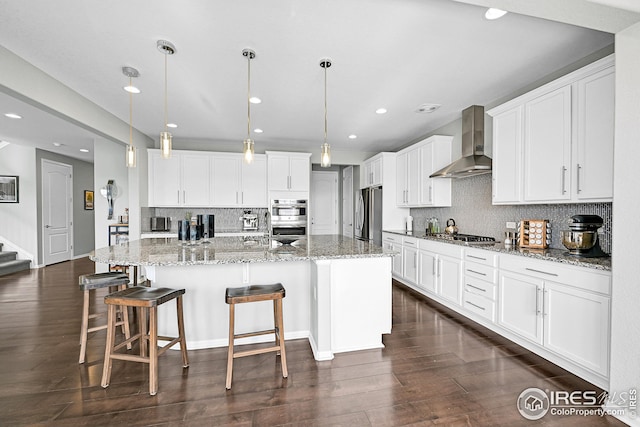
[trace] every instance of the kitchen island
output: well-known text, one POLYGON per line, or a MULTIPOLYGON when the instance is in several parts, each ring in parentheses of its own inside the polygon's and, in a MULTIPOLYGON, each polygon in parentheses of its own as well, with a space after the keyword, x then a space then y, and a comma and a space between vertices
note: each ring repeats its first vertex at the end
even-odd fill
MULTIPOLYGON (((283 303, 286 339, 308 338, 316 360, 331 360, 335 353, 382 347, 382 335, 391 332, 391 258, 395 253, 373 244, 338 235, 311 236, 290 245, 283 245, 271 239, 240 237, 218 237, 189 246, 176 239, 155 238, 131 241, 125 244, 98 249, 90 253, 90 259, 99 263, 140 266, 154 287, 185 287, 184 308, 186 336, 189 349, 219 347, 228 345, 228 308, 224 300, 225 288, 281 282, 286 290, 286 297, 283 303)), ((270 301, 236 306, 236 332, 271 329, 273 316, 270 301)), ((174 306, 158 307, 159 334, 171 336, 176 333, 174 306)), ((269 340, 267 336, 246 338, 245 343, 269 340)))

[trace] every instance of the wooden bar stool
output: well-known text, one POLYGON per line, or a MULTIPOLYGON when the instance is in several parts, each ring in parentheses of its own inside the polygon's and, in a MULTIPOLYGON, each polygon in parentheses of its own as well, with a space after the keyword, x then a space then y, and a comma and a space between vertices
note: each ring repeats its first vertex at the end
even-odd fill
MULTIPOLYGON (((90 313, 90 295, 91 291, 108 287, 113 289, 114 291, 124 289, 129 283, 129 278, 127 274, 116 272, 107 272, 103 273, 89 274, 79 276, 79 287, 84 293, 81 326, 79 364, 85 363, 87 341, 89 333, 108 328, 106 323, 89 327, 89 324, 91 320, 104 316, 104 313, 90 313)), ((116 326, 121 326, 126 339, 130 337, 128 313, 126 309, 120 308, 121 319, 116 322, 116 326)))
POLYGON ((182 356, 183 367, 187 368, 189 366, 184 328, 182 295, 185 293, 185 289, 156 288, 136 286, 105 296, 105 302, 108 306, 108 324, 102 382, 102 388, 108 387, 110 381, 112 364, 113 359, 149 363, 149 395, 156 395, 158 387, 158 368, 157 361, 158 357, 175 344, 179 343, 182 356), (118 305, 136 307, 138 311, 139 328, 137 334, 116 345, 115 341, 116 309, 118 305), (157 306, 176 298, 177 311, 178 337, 158 336, 157 325, 157 306), (118 349, 139 339, 140 355, 117 353, 118 349), (158 349, 158 340, 170 341, 164 346, 158 349), (147 334, 147 314, 149 318, 149 330, 147 334), (149 353, 147 356, 147 343, 149 348, 149 353))
POLYGON ((285 290, 281 283, 267 285, 252 285, 244 287, 232 288, 227 288, 225 298, 228 305, 229 303, 229 340, 226 385, 227 390, 231 389, 233 366, 233 360, 236 358, 260 354, 270 352, 279 352, 281 357, 282 373, 284 378, 288 378, 288 373, 284 340, 284 328, 283 321, 282 300, 285 296, 285 290), (274 318, 274 329, 239 334, 235 334, 235 304, 263 301, 273 300, 274 318), (234 348, 234 341, 239 338, 263 335, 273 333, 275 336, 275 345, 270 347, 236 352, 234 348))

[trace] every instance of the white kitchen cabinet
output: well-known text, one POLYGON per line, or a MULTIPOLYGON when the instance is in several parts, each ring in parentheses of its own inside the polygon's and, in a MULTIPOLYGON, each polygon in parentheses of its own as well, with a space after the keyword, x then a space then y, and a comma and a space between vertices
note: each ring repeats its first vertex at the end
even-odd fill
POLYGON ((451 206, 451 200, 452 182, 451 178, 430 178, 430 175, 451 163, 451 148, 453 137, 437 135, 428 138, 421 143, 420 148, 420 159, 419 182, 418 191, 420 192, 419 203, 420 206, 446 207, 451 206))
POLYGON ((418 262, 419 268, 417 284, 420 288, 428 291, 432 293, 436 293, 437 287, 437 254, 433 252, 421 249, 418 253, 418 262))
POLYGON ((396 196, 396 201, 398 206, 418 206, 420 198, 420 148, 414 148, 407 151, 400 152, 396 159, 396 183, 397 187, 396 196))
POLYGON ((360 188, 379 186, 383 184, 383 174, 384 176, 383 167, 383 157, 381 153, 365 161, 361 165, 360 169, 361 173, 360 180, 360 188))
POLYGON ((614 142, 615 80, 614 67, 609 67, 599 72, 579 80, 577 84, 577 138, 575 158, 575 184, 573 189, 576 199, 582 201, 611 200, 613 193, 613 146, 614 142))
POLYGON ((528 204, 602 202, 612 200, 614 117, 614 57, 611 55, 488 111, 493 118, 493 152, 492 203, 497 204, 528 204))
POLYGON ((210 206, 210 191, 211 179, 210 156, 206 153, 173 150, 171 159, 162 159, 159 150, 148 150, 149 167, 148 172, 149 196, 149 206, 156 207, 164 206, 169 207, 199 207, 210 206))
POLYGON ((267 207, 267 192, 266 155, 255 155, 252 164, 246 164, 241 153, 217 153, 212 156, 212 206, 219 207, 267 207))
POLYGON ((446 300, 457 305, 461 305, 462 289, 462 275, 461 268, 462 264, 461 259, 443 255, 439 255, 437 262, 437 293, 446 300))
POLYGON ((311 153, 305 153, 269 152, 266 152, 268 161, 268 191, 304 192, 308 193, 310 188, 310 176, 311 168, 310 161, 311 153))
POLYGON ((525 121, 524 153, 524 201, 531 202, 568 201, 571 197, 570 186, 571 178, 571 86, 566 86, 541 96, 525 104, 525 121))
POLYGON ((404 237, 403 239, 402 256, 403 261, 402 274, 404 279, 416 285, 418 281, 418 246, 417 239, 404 237))
POLYGON ((398 279, 402 279, 403 275, 403 260, 402 241, 402 237, 399 235, 388 233, 383 233, 382 241, 383 247, 389 250, 399 253, 393 257, 392 264, 392 274, 394 278, 398 279))
POLYGON ((467 248, 464 254, 464 282, 462 304, 464 308, 473 313, 483 317, 492 322, 496 321, 496 287, 498 275, 497 270, 497 254, 486 251, 473 248, 467 248))
POLYGON ((499 303, 499 324, 505 328, 553 353, 598 374, 603 378, 608 377, 610 318, 610 273, 539 261, 533 261, 526 258, 500 255, 499 303))

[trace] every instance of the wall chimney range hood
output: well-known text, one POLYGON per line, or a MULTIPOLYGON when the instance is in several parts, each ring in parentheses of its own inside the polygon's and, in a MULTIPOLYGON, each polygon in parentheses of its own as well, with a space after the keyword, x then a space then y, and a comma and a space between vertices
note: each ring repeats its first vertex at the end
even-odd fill
POLYGON ((462 158, 430 175, 431 178, 441 177, 446 178, 461 178, 491 173, 492 167, 492 159, 484 155, 484 107, 475 105, 467 108, 462 112, 462 158))

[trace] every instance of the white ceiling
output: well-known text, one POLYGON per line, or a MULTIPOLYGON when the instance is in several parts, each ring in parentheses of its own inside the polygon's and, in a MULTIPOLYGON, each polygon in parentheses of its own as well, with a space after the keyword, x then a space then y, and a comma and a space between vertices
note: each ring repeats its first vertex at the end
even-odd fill
MULTIPOLYGON (((156 49, 156 40, 165 39, 175 44, 178 53, 168 58, 169 120, 180 126, 172 131, 175 149, 185 144, 240 146, 246 135, 247 62, 240 52, 248 46, 257 52, 252 64, 252 94, 264 100, 251 108, 252 128, 261 127, 265 133, 253 135, 258 153, 270 149, 319 152, 324 130, 322 57, 331 57, 333 65, 328 71, 328 140, 334 151, 392 151, 459 117, 462 109, 472 104, 485 105, 503 97, 614 42, 612 34, 512 13, 494 22, 483 19, 485 8, 450 0, 279 0, 275 1, 245 0, 136 1, 130 0, 0 0, 0 40, 3 46, 124 121, 128 123, 128 94, 121 89, 128 81, 121 71, 122 66, 136 67, 142 75, 133 81, 143 92, 134 96, 134 127, 155 140, 163 127, 163 98, 164 56, 156 49), (424 102, 443 105, 432 114, 418 114, 413 111, 424 102), (379 106, 389 109, 386 115, 374 114, 379 106), (346 138, 356 133, 356 141, 346 138)), ((92 162, 93 155, 76 152, 80 144, 92 145, 92 134, 6 95, 0 93, 0 113, 11 111, 22 113, 25 118, 15 122, 0 115, 0 140, 34 145, 92 162), (59 148, 52 147, 54 141, 67 144, 59 148)))

